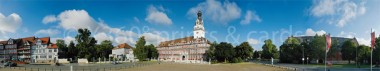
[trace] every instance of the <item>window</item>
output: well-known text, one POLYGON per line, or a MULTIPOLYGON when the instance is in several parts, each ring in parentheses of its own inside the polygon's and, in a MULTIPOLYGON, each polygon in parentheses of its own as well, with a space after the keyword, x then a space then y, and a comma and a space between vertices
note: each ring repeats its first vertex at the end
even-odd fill
POLYGON ((51 51, 53 50, 49 49, 48 48, 49 52, 53 52, 51 51))
POLYGON ((52 58, 52 56, 50 54, 48 58, 52 58))
POLYGON ((54 52, 57 52, 57 49, 54 49, 54 52))

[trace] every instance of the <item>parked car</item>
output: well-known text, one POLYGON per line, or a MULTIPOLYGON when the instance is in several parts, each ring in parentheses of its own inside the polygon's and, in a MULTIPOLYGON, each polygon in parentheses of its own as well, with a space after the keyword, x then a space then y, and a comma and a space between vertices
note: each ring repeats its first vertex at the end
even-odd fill
POLYGON ((8 62, 4 63, 5 68, 6 66, 11 67, 16 67, 17 65, 17 63, 11 62, 8 62))

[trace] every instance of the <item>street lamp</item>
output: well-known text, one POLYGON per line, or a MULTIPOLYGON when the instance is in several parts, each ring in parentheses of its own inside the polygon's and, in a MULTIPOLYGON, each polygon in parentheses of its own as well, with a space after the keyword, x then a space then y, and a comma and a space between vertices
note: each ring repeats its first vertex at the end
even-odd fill
POLYGON ((302 54, 303 52, 302 62, 304 65, 304 59, 305 61, 304 56, 304 47, 305 49, 304 45, 300 45, 302 46, 302 54))
POLYGON ((308 63, 309 58, 307 56, 307 62, 305 63, 309 64, 308 63))

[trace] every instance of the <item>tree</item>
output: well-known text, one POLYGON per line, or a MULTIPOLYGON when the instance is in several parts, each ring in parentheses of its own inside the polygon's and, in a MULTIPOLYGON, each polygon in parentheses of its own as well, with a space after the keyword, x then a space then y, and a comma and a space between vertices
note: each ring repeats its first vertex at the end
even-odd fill
POLYGON ((93 61, 92 59, 96 54, 97 53, 93 51, 97 51, 95 49, 95 45, 97 42, 94 37, 91 37, 91 33, 90 30, 86 29, 84 29, 80 28, 79 30, 78 28, 78 33, 75 38, 78 44, 76 45, 77 49, 78 47, 80 51, 79 52, 79 58, 88 58, 86 59, 92 62, 93 61))
POLYGON ((215 47, 219 44, 215 41, 211 44, 210 45, 210 46, 208 50, 206 51, 207 59, 209 59, 214 60, 215 58, 215 47))
POLYGON ((355 43, 350 40, 348 40, 344 42, 341 48, 342 48, 341 53, 342 51, 342 59, 347 60, 349 61, 349 63, 350 65, 350 61, 353 60, 355 59, 356 55, 356 47, 357 47, 355 43))
POLYGON ((253 54, 253 58, 259 58, 261 54, 261 51, 255 51, 253 54))
POLYGON ((248 42, 244 42, 242 43, 238 46, 235 48, 236 56, 234 57, 237 57, 243 60, 246 60, 247 62, 248 58, 251 58, 253 54, 253 48, 250 46, 248 42))
POLYGON ((318 63, 323 63, 319 61, 321 60, 324 60, 325 58, 325 54, 326 52, 325 47, 326 49, 326 44, 325 35, 320 36, 319 37, 317 33, 313 38, 310 44, 310 48, 309 49, 310 53, 310 57, 309 61, 310 60, 314 59, 318 61, 318 63))
POLYGON ((144 36, 141 36, 138 41, 137 41, 135 45, 136 47, 137 48, 132 51, 134 51, 134 55, 141 61, 143 61, 148 57, 147 54, 148 54, 145 47, 146 42, 144 36))
POLYGON ((222 42, 218 45, 217 45, 214 52, 215 52, 215 58, 216 58, 218 62, 227 62, 227 61, 231 62, 233 58, 235 53, 234 50, 233 46, 229 43, 225 42, 222 42))
POLYGON ((269 39, 264 41, 265 43, 262 47, 263 51, 262 49, 263 53, 262 55, 261 55, 263 59, 265 59, 278 58, 279 56, 278 50, 277 49, 275 45, 271 43, 273 42, 269 39))
POLYGON ((369 60, 370 58, 370 51, 371 51, 369 46, 362 45, 358 46, 357 50, 358 49, 357 57, 358 55, 358 62, 362 64, 363 63, 369 60))
POLYGON ((96 58, 107 58, 108 59, 109 58, 109 54, 113 53, 112 52, 113 47, 114 48, 111 41, 109 40, 104 40, 106 41, 102 41, 99 45, 96 46, 96 50, 97 54, 96 58))
POLYGON ((148 55, 147 53, 147 58, 152 59, 158 58, 158 52, 156 48, 153 44, 151 44, 144 47, 147 49, 148 55))
POLYGON ((57 45, 59 50, 58 55, 59 55, 58 58, 68 58, 68 49, 67 45, 66 45, 64 40, 59 40, 61 39, 55 41, 57 42, 56 45, 57 45))
POLYGON ((68 58, 70 58, 75 59, 77 56, 79 52, 78 48, 76 48, 74 42, 72 41, 71 40, 68 46, 68 58))
POLYGON ((292 36, 293 37, 289 37, 280 47, 280 62, 287 63, 301 63, 302 61, 303 54, 302 51, 303 53, 303 48, 298 40, 299 39, 297 39, 292 36))

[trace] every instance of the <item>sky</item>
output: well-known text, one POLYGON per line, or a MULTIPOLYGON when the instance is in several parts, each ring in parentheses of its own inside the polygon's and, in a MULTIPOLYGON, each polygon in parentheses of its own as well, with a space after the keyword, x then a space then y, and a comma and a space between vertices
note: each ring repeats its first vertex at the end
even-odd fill
POLYGON ((380 31, 380 1, 378 0, 230 0, 194 0, 185 0, 181 1, 169 0, 160 0, 156 1, 146 0, 57 0, 53 1, 47 0, 0 0, 0 40, 6 40, 10 38, 18 38, 34 36, 37 37, 50 37, 53 43, 59 39, 65 40, 67 42, 74 41, 77 34, 77 29, 82 28, 87 28, 92 32, 91 35, 99 42, 106 40, 111 40, 114 45, 123 43, 127 43, 133 47, 137 40, 141 36, 145 36, 147 43, 157 45, 161 42, 194 35, 192 33, 195 23, 197 11, 202 11, 206 33, 206 38, 211 41, 232 43, 235 46, 247 40, 255 50, 262 50, 263 41, 270 38, 277 47, 281 45, 288 36, 311 36, 329 33, 334 37, 356 38, 361 45, 369 45, 371 28, 375 31, 380 31))

